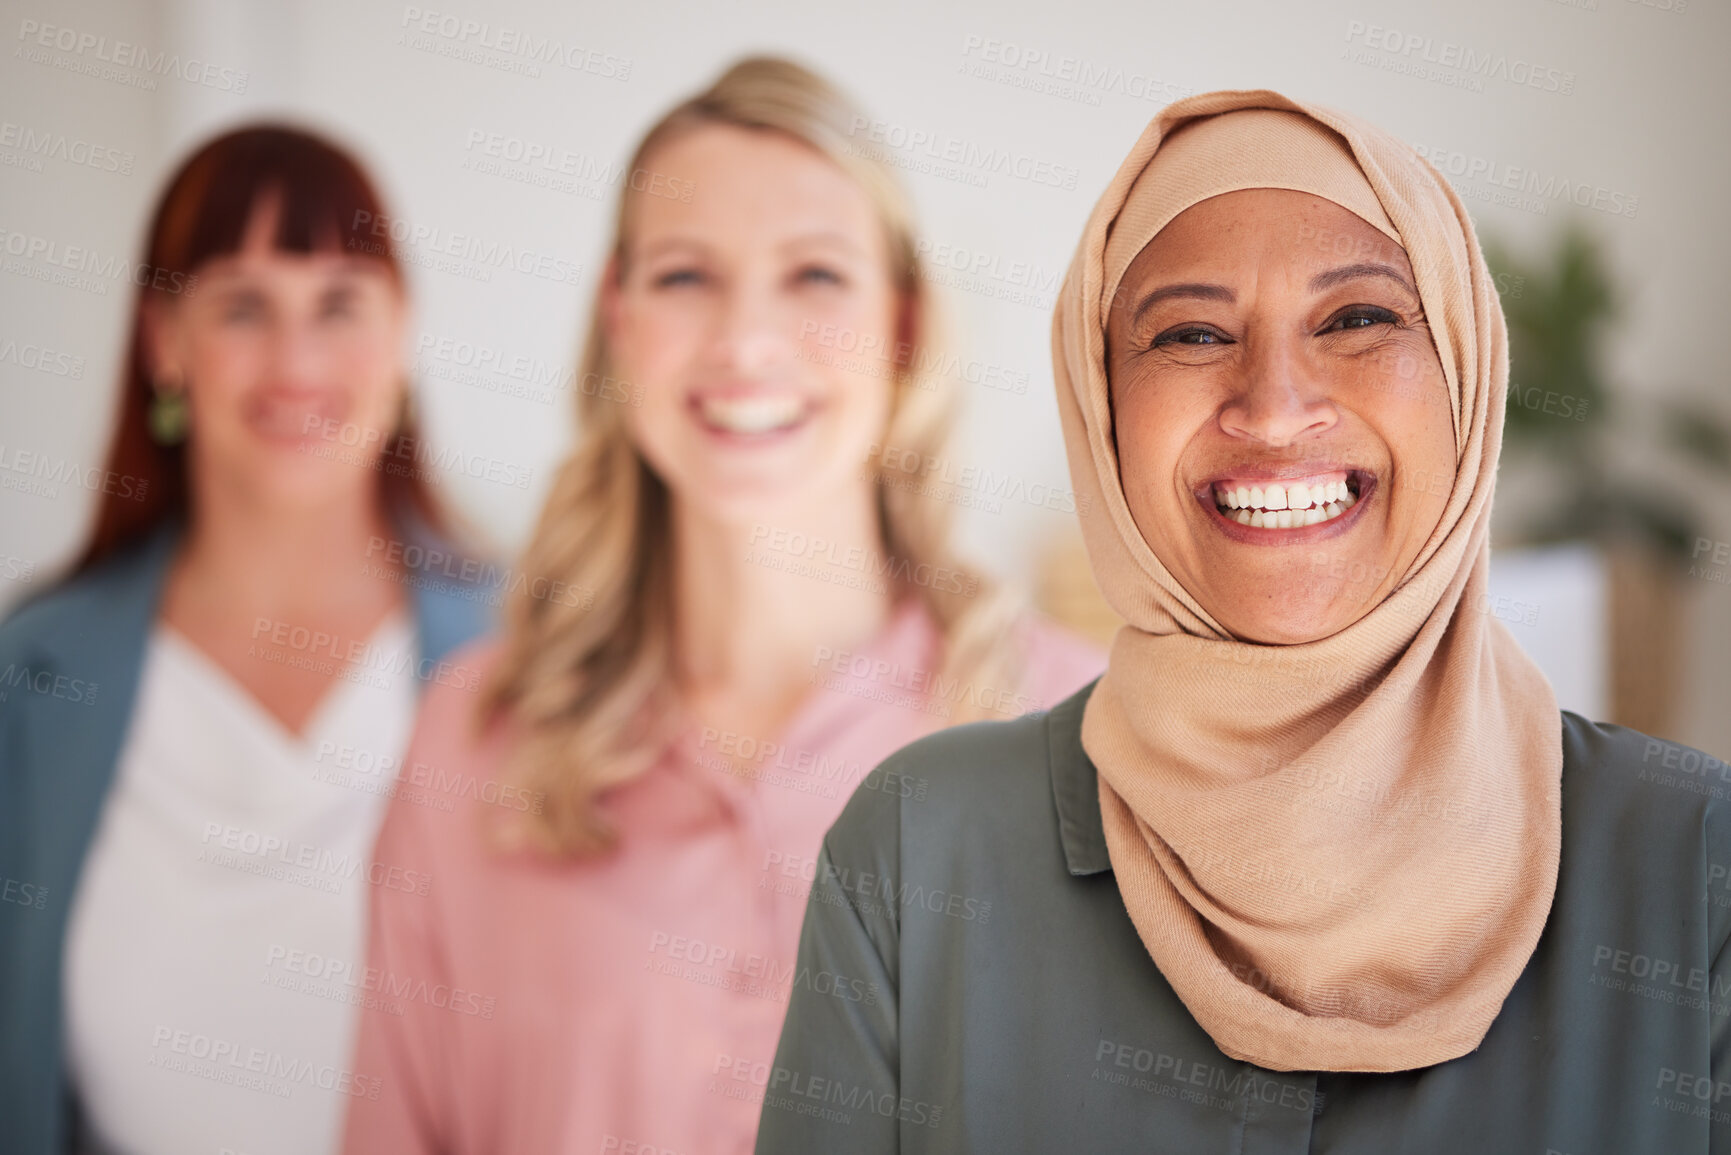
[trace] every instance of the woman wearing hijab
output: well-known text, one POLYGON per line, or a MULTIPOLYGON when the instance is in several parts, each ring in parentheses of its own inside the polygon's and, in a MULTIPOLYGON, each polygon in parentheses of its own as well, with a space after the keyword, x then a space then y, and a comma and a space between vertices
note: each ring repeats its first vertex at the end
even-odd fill
MULTIPOLYGON (((656 122, 633 155, 583 357, 577 446, 556 480, 522 568, 581 596, 516 599, 503 638, 464 653, 490 685, 484 703, 437 692, 422 712, 408 761, 476 787, 452 813, 395 804, 380 835, 378 857, 438 879, 432 896, 384 896, 374 909, 366 980, 385 1005, 366 1014, 354 1069, 379 1074, 381 1095, 351 1102, 345 1148, 353 1153, 745 1153, 754 1143, 761 1092, 745 1076, 769 1066, 790 991, 874 1003, 878 991, 857 976, 795 969, 794 955, 820 840, 866 772, 894 750, 951 720, 1016 714, 1061 700, 1099 673, 1104 655, 1009 602, 993 584, 961 578, 937 501, 891 484, 879 462, 940 456, 949 424, 947 381, 922 378, 910 353, 931 348, 931 315, 908 204, 887 167, 847 145, 859 110, 821 77, 782 59, 745 59, 656 122)), ((919 804, 924 782, 874 780, 919 804)))
POLYGON ((451 551, 419 454, 403 363, 406 286, 394 254, 355 223, 388 218, 370 177, 345 150, 297 128, 259 124, 206 141, 168 179, 147 232, 104 488, 90 541, 69 576, 0 625, 0 875, 8 901, 0 902, 0 1152, 330 1152, 348 1095, 372 1086, 346 1069, 359 1011, 345 991, 327 992, 284 970, 287 957, 356 958, 363 947, 366 903, 391 878, 367 859, 424 686, 469 675, 442 660, 485 627, 485 609, 458 589, 395 566, 400 541, 451 551))
POLYGON ((1722 958, 1731 912, 1708 892, 1731 860, 1722 762, 1561 711, 1540 673, 1484 608, 1490 511, 1507 381, 1504 321, 1465 209, 1437 172, 1391 135, 1346 115, 1261 91, 1208 93, 1168 107, 1147 129, 1090 216, 1053 322, 1055 372, 1075 491, 1089 496, 1083 528, 1100 588, 1125 620, 1102 679, 1045 714, 928 737, 873 772, 931 781, 923 806, 860 790, 827 836, 802 937, 800 966, 865 976, 885 993, 871 1007, 796 991, 766 1089, 759 1153, 1042 1152, 1677 1152, 1731 1151, 1731 962, 1722 958))

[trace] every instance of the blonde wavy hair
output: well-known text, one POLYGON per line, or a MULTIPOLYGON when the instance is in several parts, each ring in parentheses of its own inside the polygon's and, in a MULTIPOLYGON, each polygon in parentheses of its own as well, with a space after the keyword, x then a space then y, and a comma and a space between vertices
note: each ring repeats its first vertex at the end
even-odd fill
MULTIPOLYGON (((508 720, 514 726, 507 776, 542 803, 537 813, 518 814, 509 842, 563 857, 608 849, 616 836, 597 813, 597 796, 646 772, 687 723, 675 688, 669 490, 640 454, 628 432, 618 379, 610 363, 598 289, 579 366, 576 444, 555 479, 522 562, 522 572, 563 583, 585 595, 577 600, 535 597, 524 583, 506 607, 503 647, 483 697, 483 717, 508 720)), ((787 60, 756 56, 735 63, 706 90, 673 108, 644 137, 625 172, 637 175, 657 148, 705 126, 722 125, 784 134, 822 154, 858 182, 876 205, 889 243, 892 278, 911 331, 900 335, 911 355, 892 361, 892 404, 881 444, 922 461, 942 453, 953 423, 954 377, 918 373, 935 328, 931 294, 919 261, 909 201, 885 164, 855 144, 856 106, 826 80, 787 60)), ((897 596, 918 596, 938 628, 942 643, 937 686, 1015 688, 1022 674, 1014 624, 1022 602, 982 574, 967 583, 898 582, 897 596)), ((887 485, 881 456, 876 467, 877 510, 891 572, 902 575, 961 569, 950 551, 948 507, 907 486, 887 485)), ((621 191, 611 249, 610 275, 621 276, 636 195, 628 179, 621 191)), ((988 716, 990 694, 966 694, 948 718, 954 723, 988 716)))

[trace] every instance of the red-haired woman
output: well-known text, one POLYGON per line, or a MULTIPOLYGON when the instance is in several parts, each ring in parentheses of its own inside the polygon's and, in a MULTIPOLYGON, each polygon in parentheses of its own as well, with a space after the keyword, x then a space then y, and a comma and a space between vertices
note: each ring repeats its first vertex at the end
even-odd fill
POLYGON ((66 581, 0 624, 0 878, 21 900, 0 905, 0 1150, 33 1153, 65 1150, 315 1152, 333 1147, 346 1098, 374 1090, 365 1072, 347 1071, 359 989, 332 972, 361 953, 366 901, 379 885, 424 885, 368 858, 423 682, 467 682, 442 656, 485 625, 478 602, 402 568, 403 544, 441 541, 443 524, 418 466, 402 363, 406 302, 401 270, 369 225, 386 217, 368 176, 344 151, 299 130, 266 126, 233 131, 204 145, 173 174, 151 220, 107 475, 93 537, 66 581))

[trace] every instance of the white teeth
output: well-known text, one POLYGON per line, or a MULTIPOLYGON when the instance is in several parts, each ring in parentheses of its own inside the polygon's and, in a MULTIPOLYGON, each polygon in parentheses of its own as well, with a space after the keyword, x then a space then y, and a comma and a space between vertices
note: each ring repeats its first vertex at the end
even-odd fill
POLYGON ((1324 482, 1300 482, 1236 488, 1215 487, 1214 500, 1221 513, 1238 524, 1267 529, 1301 528, 1334 519, 1358 502, 1345 480, 1332 480, 1324 482))
POLYGON ((788 395, 702 398, 701 415, 708 424, 732 433, 749 434, 765 433, 794 425, 805 416, 805 403, 801 398, 788 395))

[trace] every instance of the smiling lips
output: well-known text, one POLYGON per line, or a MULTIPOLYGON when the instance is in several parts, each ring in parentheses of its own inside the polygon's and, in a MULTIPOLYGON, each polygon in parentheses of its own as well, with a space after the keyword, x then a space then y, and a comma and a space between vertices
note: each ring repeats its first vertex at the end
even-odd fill
POLYGON ((293 444, 309 439, 313 431, 333 420, 340 420, 348 414, 343 399, 334 393, 278 390, 266 390, 246 399, 243 415, 246 423, 253 433, 269 441, 293 444))
POLYGON ((1216 507, 1223 516, 1241 525, 1267 529, 1294 529, 1318 524, 1338 518, 1358 502, 1358 494, 1348 471, 1337 471, 1310 477, 1280 481, 1261 480, 1253 482, 1228 478, 1213 483, 1212 490, 1216 507))
POLYGON ((699 395, 693 399, 693 407, 701 422, 712 431, 736 436, 757 437, 781 433, 802 424, 809 415, 811 407, 805 398, 790 393, 758 394, 715 394, 699 395))

